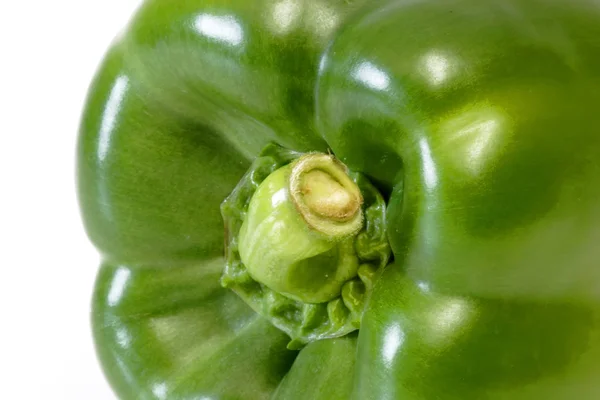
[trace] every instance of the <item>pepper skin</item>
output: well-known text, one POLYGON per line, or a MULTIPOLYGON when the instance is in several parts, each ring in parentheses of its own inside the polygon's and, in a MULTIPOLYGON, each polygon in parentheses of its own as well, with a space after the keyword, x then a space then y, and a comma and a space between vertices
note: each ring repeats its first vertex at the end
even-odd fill
POLYGON ((103 256, 93 299, 92 323, 98 356, 114 392, 122 399, 258 399, 549 400, 600 399, 600 122, 600 4, 595 0, 396 0, 367 1, 321 0, 147 0, 109 51, 91 87, 82 120, 78 150, 78 181, 80 204, 88 235, 103 256), (386 228, 394 259, 378 278, 357 333, 310 342, 299 351, 287 349, 290 338, 219 282, 225 264, 223 223, 219 208, 261 151, 271 141, 292 151, 332 153, 351 170, 365 175, 384 195, 387 205, 386 228))

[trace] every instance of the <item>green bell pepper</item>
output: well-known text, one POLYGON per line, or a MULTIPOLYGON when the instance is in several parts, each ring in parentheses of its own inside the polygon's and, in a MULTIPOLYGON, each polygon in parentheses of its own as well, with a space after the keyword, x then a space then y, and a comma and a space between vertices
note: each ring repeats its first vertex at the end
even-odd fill
POLYGON ((93 299, 92 323, 97 353, 110 384, 121 399, 264 399, 543 400, 600 399, 600 46, 600 3, 596 0, 147 0, 109 51, 92 84, 82 120, 78 148, 78 184, 81 209, 88 235, 103 256, 93 299))

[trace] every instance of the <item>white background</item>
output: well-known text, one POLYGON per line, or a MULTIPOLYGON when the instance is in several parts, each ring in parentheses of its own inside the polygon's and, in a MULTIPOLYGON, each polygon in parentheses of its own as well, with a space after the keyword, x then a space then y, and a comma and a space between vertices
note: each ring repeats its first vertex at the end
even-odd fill
POLYGON ((75 145, 79 119, 88 85, 106 49, 139 4, 140 0, 0 0, 0 346, 0 398, 8 400, 76 400, 111 400, 115 398, 103 377, 95 356, 89 323, 90 301, 98 260, 97 254, 87 240, 80 221, 75 191, 75 145))

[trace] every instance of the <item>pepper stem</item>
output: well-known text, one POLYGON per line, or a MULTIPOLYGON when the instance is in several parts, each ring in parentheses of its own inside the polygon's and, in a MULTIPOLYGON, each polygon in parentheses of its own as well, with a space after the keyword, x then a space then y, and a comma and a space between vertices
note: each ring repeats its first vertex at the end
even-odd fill
POLYGON ((315 154, 303 155, 270 143, 263 151, 221 207, 226 226, 226 264, 221 281, 223 286, 230 288, 237 293, 257 312, 292 338, 288 348, 297 349, 304 344, 321 339, 340 337, 359 328, 363 312, 379 270, 387 264, 390 254, 385 227, 385 201, 375 187, 360 173, 348 173, 346 167, 331 155, 315 154))
POLYGON ((363 217, 361 208, 363 200, 359 187, 349 178, 346 167, 330 155, 315 153, 304 155, 293 164, 290 179, 290 192, 294 205, 309 227, 334 240, 353 235, 362 228, 363 217))
POLYGON ((353 244, 353 238, 363 226, 362 195, 359 188, 348 175, 346 168, 331 155, 311 153, 301 157, 292 163, 273 172, 258 187, 250 202, 247 214, 239 232, 239 251, 241 259, 252 278, 286 297, 310 303, 326 302, 340 295, 343 284, 356 276, 359 263, 353 244))

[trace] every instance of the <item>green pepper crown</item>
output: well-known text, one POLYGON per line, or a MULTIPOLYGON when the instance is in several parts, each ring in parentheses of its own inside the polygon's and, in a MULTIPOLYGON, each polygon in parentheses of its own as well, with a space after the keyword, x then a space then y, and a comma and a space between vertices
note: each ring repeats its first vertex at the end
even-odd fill
POLYGON ((365 303, 369 296, 376 276, 388 262, 391 254, 385 229, 385 201, 378 191, 363 175, 350 171, 331 154, 314 153, 300 154, 271 143, 264 149, 229 197, 223 202, 221 209, 226 227, 226 264, 221 281, 223 286, 230 288, 243 298, 253 309, 291 337, 290 348, 297 348, 316 340, 343 336, 359 328, 365 303))

